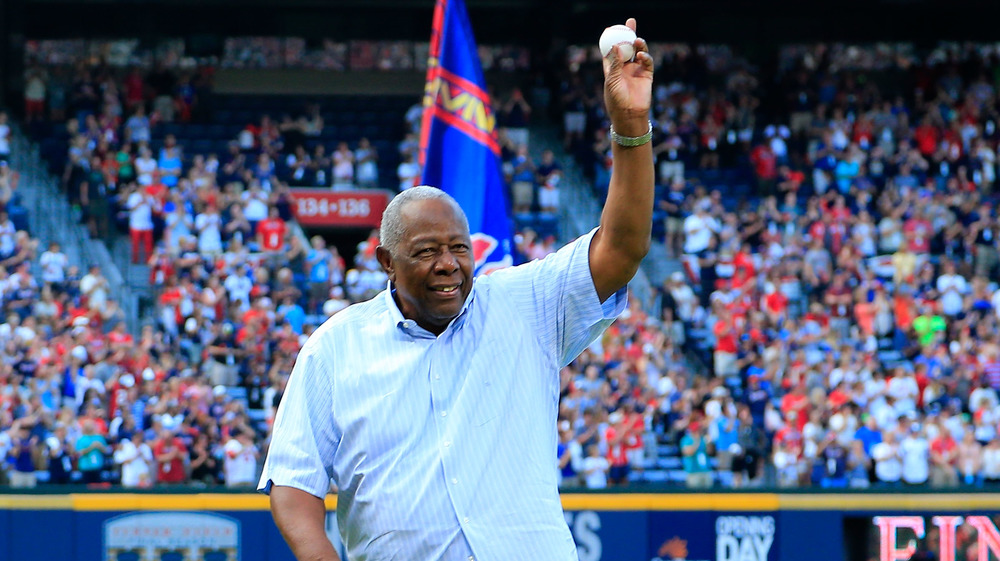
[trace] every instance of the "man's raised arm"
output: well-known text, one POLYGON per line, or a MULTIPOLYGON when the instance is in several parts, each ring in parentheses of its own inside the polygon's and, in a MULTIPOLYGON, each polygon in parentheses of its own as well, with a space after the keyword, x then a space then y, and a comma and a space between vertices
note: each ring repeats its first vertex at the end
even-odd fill
MULTIPOLYGON (((655 178, 651 143, 649 142, 653 65, 645 40, 639 38, 634 43, 635 55, 633 62, 621 60, 616 46, 603 61, 605 78, 605 103, 614 133, 612 141, 613 167, 607 200, 601 217, 600 228, 593 239, 589 255, 591 272, 599 299, 603 302, 631 280, 648 250, 650 243, 655 178)), ((635 31, 636 21, 631 17, 625 24, 635 31)))

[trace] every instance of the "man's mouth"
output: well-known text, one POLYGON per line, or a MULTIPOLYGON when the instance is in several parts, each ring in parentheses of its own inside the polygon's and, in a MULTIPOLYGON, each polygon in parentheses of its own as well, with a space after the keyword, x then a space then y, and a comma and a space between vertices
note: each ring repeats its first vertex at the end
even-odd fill
POLYGON ((455 292, 459 289, 460 285, 452 285, 448 286, 431 287, 431 291, 446 294, 451 294, 455 292))

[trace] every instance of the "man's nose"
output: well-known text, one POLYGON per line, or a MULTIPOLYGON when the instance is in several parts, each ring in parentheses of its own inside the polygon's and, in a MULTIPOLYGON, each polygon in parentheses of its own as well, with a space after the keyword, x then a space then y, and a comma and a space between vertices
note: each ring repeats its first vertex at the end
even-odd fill
POLYGON ((458 261, 455 255, 449 249, 445 249, 441 253, 435 264, 435 270, 441 272, 449 274, 455 271, 458 267, 458 261))

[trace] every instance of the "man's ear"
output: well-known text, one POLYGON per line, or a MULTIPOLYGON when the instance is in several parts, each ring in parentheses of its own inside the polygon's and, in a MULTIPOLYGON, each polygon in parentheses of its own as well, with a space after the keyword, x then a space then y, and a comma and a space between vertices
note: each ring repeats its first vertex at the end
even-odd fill
POLYGON ((395 274, 390 251, 382 245, 376 247, 375 254, 376 258, 387 275, 390 281, 395 282, 395 274))

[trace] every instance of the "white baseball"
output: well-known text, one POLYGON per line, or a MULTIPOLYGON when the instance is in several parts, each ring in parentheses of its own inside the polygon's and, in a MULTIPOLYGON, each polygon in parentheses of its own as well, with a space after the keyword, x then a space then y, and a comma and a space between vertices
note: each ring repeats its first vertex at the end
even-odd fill
POLYGON ((599 41, 599 45, 602 56, 606 58, 609 54, 613 46, 618 45, 622 59, 626 61, 631 60, 634 54, 634 43, 637 37, 635 32, 627 26, 619 24, 606 28, 602 34, 599 41))

